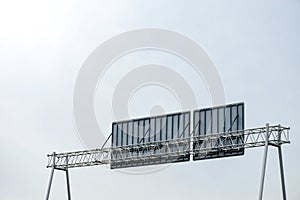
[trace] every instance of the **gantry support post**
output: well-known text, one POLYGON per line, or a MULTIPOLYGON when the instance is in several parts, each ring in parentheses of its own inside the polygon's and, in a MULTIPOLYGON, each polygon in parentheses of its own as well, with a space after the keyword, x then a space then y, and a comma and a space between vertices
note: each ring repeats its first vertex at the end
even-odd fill
MULTIPOLYGON (((278 148, 279 161, 280 167, 281 182, 282 190, 283 200, 287 200, 286 190, 284 176, 283 158, 282 153, 281 145, 279 143, 278 148)), ((280 130, 278 137, 278 141, 282 140, 281 139, 281 136, 282 132, 280 130)), ((280 124, 279 127, 280 129, 280 124)))
POLYGON ((278 146, 278 150, 279 158, 280 168, 281 180, 282 190, 283 200, 287 200, 286 191, 285 184, 284 175, 284 171, 283 162, 282 153, 281 146, 278 146))
POLYGON ((269 125, 267 122, 266 127, 265 144, 264 153, 262 169, 261 178, 260 187, 259 196, 259 200, 262 200, 263 196, 263 191, 265 175, 266 168, 267 156, 268 152, 269 138, 269 125))
MULTIPOLYGON (((67 186, 68 200, 71 200, 71 194, 70 185, 69 174, 68 169, 67 167, 65 171, 66 173, 66 178, 67 186)), ((68 157, 66 157, 66 162, 68 165, 68 157)))
MULTIPOLYGON (((55 151, 53 154, 53 165, 51 171, 50 178, 47 190, 46 196, 46 200, 49 200, 51 188, 53 180, 55 170, 60 170, 65 171, 66 175, 67 190, 68 200, 71 200, 71 195, 70 184, 69 173, 68 168, 56 168, 55 163, 55 151)), ((66 157, 66 164, 68 164, 68 157, 66 157)))
MULTIPOLYGON (((269 135, 270 137, 269 128, 269 124, 266 124, 266 130, 265 141, 265 145, 263 161, 261 178, 259 196, 259 200, 262 200, 263 198, 263 192, 265 175, 267 158, 268 149, 269 141, 269 135)), ((284 176, 283 158, 282 153, 281 144, 279 143, 281 140, 281 135, 280 124, 279 126, 278 143, 279 144, 275 145, 278 149, 279 162, 280 168, 281 183, 282 189, 282 194, 283 200, 287 200, 285 183, 284 176)))
POLYGON ((51 188, 52 183, 54 174, 55 166, 55 152, 53 152, 53 164, 51 172, 49 181, 48 186, 46 197, 46 200, 49 200, 51 188))

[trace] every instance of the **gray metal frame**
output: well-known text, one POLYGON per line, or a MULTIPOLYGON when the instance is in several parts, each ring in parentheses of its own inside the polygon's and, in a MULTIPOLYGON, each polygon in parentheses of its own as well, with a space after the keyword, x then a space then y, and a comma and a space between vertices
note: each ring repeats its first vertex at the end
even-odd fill
MULTIPOLYGON (((189 149, 178 148, 184 144, 188 144, 192 138, 193 141, 202 141, 206 142, 217 141, 214 146, 200 148, 199 150, 189 150, 191 154, 196 153, 206 154, 215 151, 222 150, 226 151, 232 148, 251 148, 265 146, 266 144, 266 134, 267 130, 265 126, 258 128, 248 129, 231 132, 221 133, 203 136, 193 136, 183 139, 178 139, 156 142, 151 142, 139 145, 99 149, 61 153, 57 153, 48 155, 48 162, 47 167, 50 168, 61 169, 82 167, 98 165, 106 165, 112 162, 122 161, 139 160, 147 159, 148 157, 155 158, 174 156, 179 156, 187 151, 189 149), (167 151, 160 151, 156 154, 146 155, 143 157, 139 157, 133 156, 130 150, 134 148, 140 151, 149 148, 159 148, 164 145, 167 151), (243 142, 240 144, 236 144, 233 140, 229 140, 233 136, 237 137, 243 142), (111 152, 115 152, 118 151, 121 156, 120 158, 112 156, 111 152)), ((269 136, 268 145, 277 146, 290 143, 289 136, 289 132, 290 128, 278 125, 269 126, 269 136)))
MULTIPOLYGON (((279 161, 280 170, 280 174, 282 190, 282 196, 283 200, 286 200, 287 198, 285 185, 284 174, 283 160, 282 153, 281 144, 280 142, 276 143, 273 143, 272 140, 270 142, 270 136, 272 136, 272 132, 270 131, 270 127, 268 123, 266 125, 265 141, 264 152, 261 177, 259 192, 259 200, 262 200, 263 198, 263 192, 265 176, 267 160, 268 150, 269 145, 276 147, 277 147, 278 151, 279 161)), ((281 127, 279 124, 279 129, 277 138, 279 142, 281 140, 282 130, 281 132, 281 127)))
MULTIPOLYGON (((60 168, 55 167, 55 153, 52 154, 53 158, 53 166, 50 168, 52 168, 50 176, 50 178, 47 190, 46 196, 46 200, 49 200, 50 198, 50 193, 53 180, 55 170, 60 170, 65 172, 66 173, 66 177, 67 191, 68 200, 71 200, 71 191, 70 186, 69 171, 68 167, 60 168)), ((68 155, 65 159, 65 162, 68 163, 68 155)))
POLYGON ((238 149, 243 148, 248 148, 265 147, 261 182, 260 187, 259 199, 262 199, 264 180, 265 175, 268 146, 273 146, 278 148, 282 187, 283 199, 287 200, 284 178, 284 172, 281 145, 290 143, 289 136, 289 132, 290 128, 279 125, 269 126, 268 124, 264 127, 241 130, 201 136, 193 136, 193 132, 189 138, 168 140, 166 141, 152 142, 130 146, 97 149, 91 150, 62 153, 55 153, 48 155, 48 161, 47 168, 52 168, 46 196, 46 200, 49 199, 51 187, 55 170, 62 170, 66 172, 68 199, 71 200, 71 195, 68 169, 73 168, 101 165, 107 165, 118 162, 130 162, 138 160, 153 159, 166 159, 183 155, 188 151, 191 154, 201 154, 205 155, 212 152, 232 150, 232 148, 238 149), (132 154, 132 149, 134 148, 138 151, 143 151, 143 149, 154 148, 162 149, 162 145, 165 149, 165 151, 159 151, 154 154, 146 154, 142 157, 138 157, 132 154), (203 146, 197 150, 191 149, 189 145, 191 141, 195 142, 200 141, 203 146), (239 139, 243 142, 241 143, 236 143, 232 138, 235 137, 239 139), (205 145, 205 142, 214 143, 214 146, 209 146, 205 145), (119 152, 120 156, 116 157, 111 152, 119 152), (186 145, 185 150, 181 147, 186 145))

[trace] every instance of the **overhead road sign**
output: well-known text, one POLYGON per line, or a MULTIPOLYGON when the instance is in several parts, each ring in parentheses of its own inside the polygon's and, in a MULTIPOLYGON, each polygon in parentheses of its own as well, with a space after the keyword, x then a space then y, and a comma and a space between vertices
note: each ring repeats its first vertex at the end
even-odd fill
POLYGON ((190 112, 185 112, 181 113, 174 113, 165 115, 129 120, 125 121, 115 122, 112 125, 112 141, 111 164, 111 169, 149 165, 178 162, 189 161, 190 157, 190 139, 188 139, 190 136, 190 112), (178 141, 175 145, 165 145, 166 141, 173 141, 171 140, 178 141))
POLYGON ((193 160, 198 160, 242 155, 244 154, 244 147, 240 145, 243 143, 244 117, 244 103, 238 103, 234 104, 230 104, 223 106, 214 107, 197 110, 193 112, 193 155, 193 160), (227 146, 227 148, 220 148, 220 146, 227 146), (225 143, 220 145, 220 142, 225 143), (214 136, 218 135, 218 137, 214 136))

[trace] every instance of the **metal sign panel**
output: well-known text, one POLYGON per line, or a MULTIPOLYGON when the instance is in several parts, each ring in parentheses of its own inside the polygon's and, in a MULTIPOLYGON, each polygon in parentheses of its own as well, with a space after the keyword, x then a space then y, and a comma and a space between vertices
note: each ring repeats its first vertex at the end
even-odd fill
POLYGON ((231 156, 236 156, 244 154, 244 148, 241 148, 239 144, 243 144, 242 137, 236 134, 243 134, 243 132, 237 132, 244 129, 244 103, 238 103, 236 104, 231 104, 223 106, 209 108, 193 111, 193 125, 194 129, 193 134, 195 138, 193 144, 193 160, 198 160, 216 158, 231 156), (227 148, 220 148, 220 146, 225 147, 227 148), (220 145, 220 141, 222 144, 220 145))
POLYGON ((156 116, 149 118, 144 118, 118 122, 114 122, 112 125, 112 148, 111 169, 131 167, 158 164, 189 161, 190 157, 189 153, 190 149, 190 140, 188 139, 190 135, 190 112, 185 112, 183 113, 177 113, 160 116, 156 116), (179 141, 174 146, 167 143, 171 140, 179 141))

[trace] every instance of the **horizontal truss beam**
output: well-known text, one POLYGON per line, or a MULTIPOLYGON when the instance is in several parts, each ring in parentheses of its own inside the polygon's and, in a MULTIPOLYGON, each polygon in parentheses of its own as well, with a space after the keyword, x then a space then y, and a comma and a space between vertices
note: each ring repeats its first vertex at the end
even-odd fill
MULTIPOLYGON (((47 168, 63 169, 101 165, 105 165, 113 163, 146 160, 152 160, 164 158, 168 159, 169 158, 183 156, 189 154, 208 154, 214 152, 223 151, 238 150, 244 148, 251 148, 264 146, 266 139, 266 127, 256 128, 208 135, 198 136, 192 136, 188 138, 147 143, 120 147, 96 149, 90 150, 72 152, 62 153, 55 153, 48 155, 48 161, 47 168), (194 147, 197 146, 197 148, 190 148, 192 143, 194 147)), ((278 125, 273 126, 269 126, 269 134, 268 145, 279 146, 290 143, 289 136, 290 127, 285 127, 278 125)))

